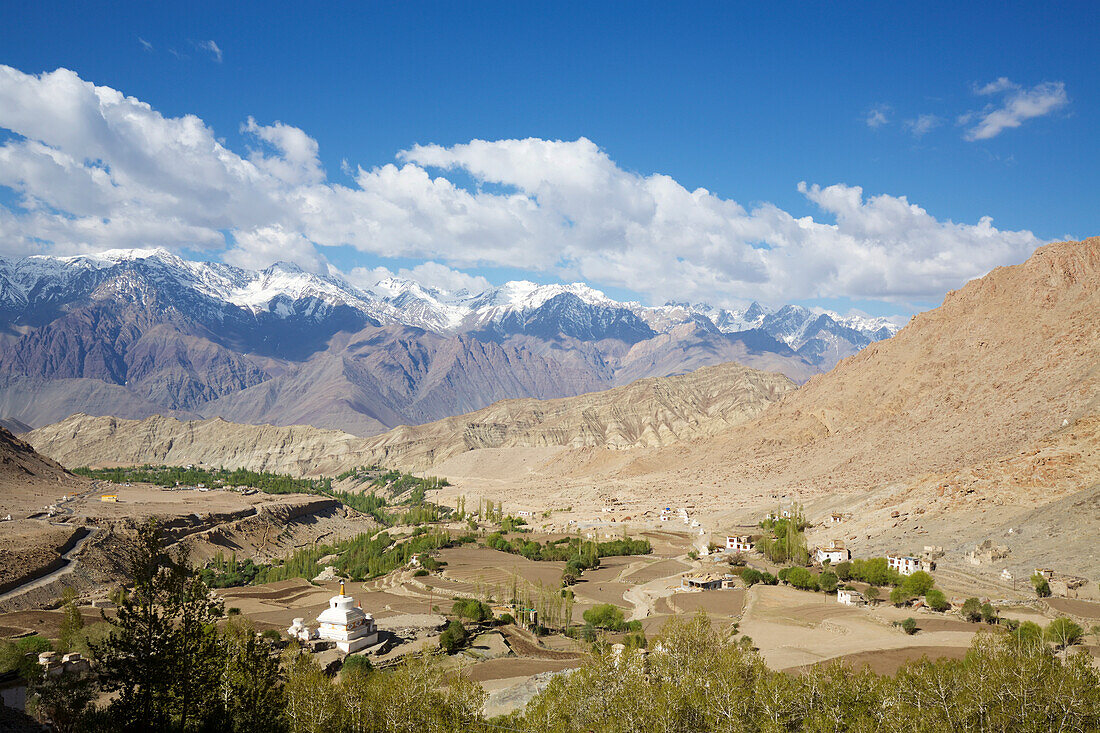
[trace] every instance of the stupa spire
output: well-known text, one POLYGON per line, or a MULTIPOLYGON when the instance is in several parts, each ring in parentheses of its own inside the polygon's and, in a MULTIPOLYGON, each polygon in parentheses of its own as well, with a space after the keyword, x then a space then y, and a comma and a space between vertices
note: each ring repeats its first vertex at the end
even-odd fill
POLYGON ((340 595, 343 596, 345 595, 345 585, 343 581, 341 581, 340 586, 340 595))

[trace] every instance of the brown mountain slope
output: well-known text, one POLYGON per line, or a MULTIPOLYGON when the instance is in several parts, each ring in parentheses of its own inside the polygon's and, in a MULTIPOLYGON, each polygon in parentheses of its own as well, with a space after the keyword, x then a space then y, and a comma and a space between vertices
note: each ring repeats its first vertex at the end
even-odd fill
MULTIPOLYGON (((748 484, 761 489, 803 489, 815 492, 864 490, 908 481, 928 473, 946 473, 1030 447, 1062 424, 1100 411, 1100 238, 1044 246, 1022 265, 1000 268, 948 295, 940 308, 918 315, 892 339, 876 343, 809 382, 759 418, 685 451, 670 450, 657 461, 686 480, 719 475, 725 482, 748 484)), ((622 477, 651 472, 654 456, 647 456, 612 470, 622 477)))
POLYGON ((408 468, 424 468, 446 458, 478 448, 561 446, 572 447, 651 448, 702 435, 711 435, 754 417, 797 386, 784 376, 760 372, 731 363, 704 368, 686 375, 645 379, 626 386, 569 398, 542 401, 531 399, 506 400, 469 414, 415 427, 402 427, 366 440, 342 433, 301 426, 285 427, 239 425, 217 420, 185 422, 156 416, 140 421, 78 415, 28 433, 28 439, 42 451, 69 466, 102 464, 193 463, 313 475, 338 473, 342 469, 376 462, 408 468))

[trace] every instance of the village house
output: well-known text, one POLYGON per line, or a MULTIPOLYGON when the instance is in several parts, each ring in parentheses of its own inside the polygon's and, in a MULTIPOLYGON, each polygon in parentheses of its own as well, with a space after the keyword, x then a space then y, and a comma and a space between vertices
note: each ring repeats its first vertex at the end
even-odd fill
POLYGON ((829 521, 832 524, 836 524, 841 523, 844 519, 844 515, 838 512, 834 512, 830 514, 829 521))
POLYGON ((866 598, 861 592, 851 589, 838 588, 837 593, 837 601, 843 605, 854 606, 865 606, 869 603, 866 598))
POLYGON ((685 590, 717 590, 726 587, 731 587, 735 581, 734 577, 730 574, 708 573, 687 573, 681 576, 681 588, 685 590))
POLYGON ((902 575, 908 576, 920 569, 921 565, 920 560, 915 557, 903 555, 894 555, 888 554, 887 559, 889 567, 895 570, 902 575))
POLYGON ((727 551, 742 552, 750 552, 754 550, 754 545, 751 535, 737 535, 735 536, 727 536, 725 548, 727 551))
POLYGON ((822 564, 827 561, 834 565, 846 561, 850 558, 850 551, 846 549, 843 542, 838 540, 831 540, 828 546, 815 549, 814 558, 817 563, 822 564))

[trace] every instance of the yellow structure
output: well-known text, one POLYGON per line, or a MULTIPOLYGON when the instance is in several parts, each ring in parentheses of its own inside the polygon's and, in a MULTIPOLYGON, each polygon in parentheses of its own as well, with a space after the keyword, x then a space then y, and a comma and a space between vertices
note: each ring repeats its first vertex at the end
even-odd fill
POLYGON ((113 494, 109 495, 101 495, 101 502, 109 502, 114 503, 118 501, 118 496, 113 494))

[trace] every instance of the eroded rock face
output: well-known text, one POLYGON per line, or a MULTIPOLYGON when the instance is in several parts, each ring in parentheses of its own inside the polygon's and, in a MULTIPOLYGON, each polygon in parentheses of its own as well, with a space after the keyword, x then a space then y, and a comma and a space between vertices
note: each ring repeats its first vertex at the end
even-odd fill
POLYGON ((712 434, 752 418, 797 387, 788 378, 727 363, 679 376, 642 380, 626 387, 555 400, 506 400, 472 413, 414 427, 402 427, 372 438, 361 439, 348 434, 305 426, 284 427, 239 425, 220 420, 182 421, 157 416, 138 421, 79 415, 32 432, 27 438, 43 451, 72 466, 109 462, 128 465, 197 463, 306 475, 333 475, 347 468, 374 463, 412 468, 426 467, 462 452, 488 447, 538 447, 542 446, 640 448, 672 444, 688 438, 712 434))

